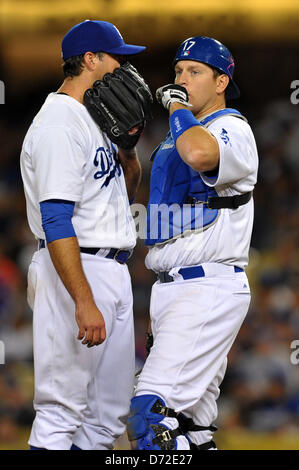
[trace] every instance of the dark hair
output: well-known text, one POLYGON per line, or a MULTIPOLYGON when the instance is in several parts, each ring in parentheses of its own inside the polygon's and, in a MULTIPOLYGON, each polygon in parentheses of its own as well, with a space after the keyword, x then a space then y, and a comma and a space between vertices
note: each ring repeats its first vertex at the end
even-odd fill
POLYGON ((219 76, 225 73, 223 72, 218 69, 214 67, 211 67, 213 71, 213 74, 215 79, 219 76))
MULTIPOLYGON (((63 68, 64 77, 70 77, 79 76, 81 73, 83 69, 83 62, 84 54, 80 54, 82 55, 75 56, 70 58, 66 60, 65 61, 62 66, 63 68)), ((103 56, 103 52, 96 52, 97 57, 101 60, 103 56)))

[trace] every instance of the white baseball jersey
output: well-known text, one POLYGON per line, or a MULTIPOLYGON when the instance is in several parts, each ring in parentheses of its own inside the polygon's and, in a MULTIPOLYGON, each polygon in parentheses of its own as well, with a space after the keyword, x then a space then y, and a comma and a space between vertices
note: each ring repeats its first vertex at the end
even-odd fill
POLYGON ((123 171, 117 157, 117 148, 99 128, 92 119, 84 105, 71 97, 51 92, 30 126, 25 138, 21 154, 21 169, 27 206, 27 213, 29 225, 36 238, 45 239, 39 207, 40 202, 51 199, 62 199, 76 202, 72 221, 80 246, 89 247, 132 249, 136 242, 135 225, 131 214, 123 171))
MULTIPOLYGON (((221 263, 237 266, 243 268, 248 264, 248 256, 253 224, 253 198, 248 203, 236 209, 221 209, 215 223, 203 231, 195 231, 184 236, 150 248, 146 261, 147 268, 157 271, 168 271, 175 267, 199 265, 206 262, 221 263)), ((216 177, 209 177, 201 172, 201 177, 208 186, 214 187, 219 196, 231 196, 252 191, 257 180, 258 162, 258 155, 255 140, 250 127, 244 120, 231 116, 223 116, 211 123, 207 129, 215 136, 219 145, 220 155, 219 170, 216 177)))

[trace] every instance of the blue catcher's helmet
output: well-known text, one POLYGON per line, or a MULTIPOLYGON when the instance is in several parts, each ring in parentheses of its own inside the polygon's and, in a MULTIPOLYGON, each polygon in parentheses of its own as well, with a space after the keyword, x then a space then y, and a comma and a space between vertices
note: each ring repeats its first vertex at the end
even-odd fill
POLYGON ((226 96, 230 99, 238 98, 240 94, 239 88, 233 80, 234 66, 234 60, 232 55, 228 49, 220 42, 212 38, 201 36, 194 37, 191 37, 185 40, 180 46, 176 54, 174 61, 174 66, 178 61, 187 60, 199 61, 217 69, 228 76, 230 80, 226 90, 226 96))

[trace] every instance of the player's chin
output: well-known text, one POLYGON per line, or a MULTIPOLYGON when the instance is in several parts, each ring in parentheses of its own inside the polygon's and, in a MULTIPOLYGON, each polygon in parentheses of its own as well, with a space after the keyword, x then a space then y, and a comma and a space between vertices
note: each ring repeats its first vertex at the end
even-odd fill
POLYGON ((194 101, 193 103, 192 96, 190 95, 188 95, 188 103, 192 105, 192 109, 191 107, 187 109, 190 109, 192 112, 194 107, 194 101))
POLYGON ((195 117, 197 114, 198 114, 200 110, 197 108, 199 107, 195 107, 192 102, 189 101, 189 103, 193 106, 189 108, 188 109, 190 110, 195 117))

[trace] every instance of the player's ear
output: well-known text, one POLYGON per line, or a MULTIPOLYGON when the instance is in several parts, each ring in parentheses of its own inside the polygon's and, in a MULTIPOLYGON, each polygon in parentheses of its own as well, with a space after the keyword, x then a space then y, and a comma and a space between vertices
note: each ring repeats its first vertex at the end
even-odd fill
POLYGON ((94 70, 96 66, 96 54, 95 54, 91 52, 87 52, 84 54, 83 61, 83 65, 90 71, 94 71, 94 70))
POLYGON ((229 83, 229 78, 226 74, 222 74, 216 77, 216 90, 217 94, 220 94, 224 92, 227 87, 229 83))

